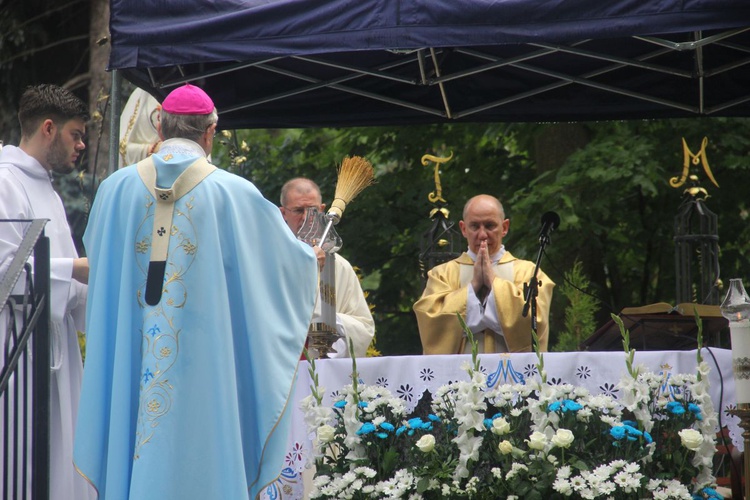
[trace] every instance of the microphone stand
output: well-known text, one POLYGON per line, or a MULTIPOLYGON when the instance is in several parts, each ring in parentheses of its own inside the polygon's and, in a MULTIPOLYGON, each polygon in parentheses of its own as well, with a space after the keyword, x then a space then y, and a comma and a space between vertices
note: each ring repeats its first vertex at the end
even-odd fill
POLYGON ((549 231, 543 230, 539 238, 540 246, 533 275, 529 283, 524 284, 525 303, 522 312, 522 317, 527 317, 530 308, 531 314, 531 328, 533 333, 532 338, 532 347, 536 352, 537 346, 537 336, 538 332, 537 327, 537 304, 538 288, 541 284, 537 277, 540 266, 540 262, 545 248, 550 242, 549 231))

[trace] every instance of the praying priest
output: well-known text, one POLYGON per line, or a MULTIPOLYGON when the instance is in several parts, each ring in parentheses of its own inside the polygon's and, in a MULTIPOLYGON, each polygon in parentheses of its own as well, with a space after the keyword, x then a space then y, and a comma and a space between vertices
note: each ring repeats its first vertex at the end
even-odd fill
MULTIPOLYGON (((424 354, 449 354, 470 353, 471 349, 457 316, 461 314, 477 341, 479 352, 518 352, 531 351, 533 347, 531 317, 522 315, 525 302, 524 284, 530 282, 535 268, 535 263, 515 258, 505 249, 502 240, 509 230, 510 220, 505 217, 503 206, 497 198, 487 195, 477 195, 466 203, 459 226, 468 243, 468 250, 456 259, 437 266, 429 271, 427 284, 422 296, 413 306, 416 315, 424 354)), ((549 327, 549 311, 554 283, 541 270, 537 277, 540 282, 537 301, 537 332, 540 350, 547 351, 549 327)))

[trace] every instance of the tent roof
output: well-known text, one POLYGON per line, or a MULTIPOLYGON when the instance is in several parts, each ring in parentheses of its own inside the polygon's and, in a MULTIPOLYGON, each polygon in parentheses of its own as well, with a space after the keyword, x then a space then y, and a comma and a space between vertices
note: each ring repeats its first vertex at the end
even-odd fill
POLYGON ((162 99, 175 85, 188 81, 202 86, 214 98, 224 128, 388 125, 444 122, 563 121, 701 116, 750 116, 750 3, 746 0, 216 0, 178 0, 158 3, 151 0, 111 0, 111 69, 122 70, 124 77, 162 99))

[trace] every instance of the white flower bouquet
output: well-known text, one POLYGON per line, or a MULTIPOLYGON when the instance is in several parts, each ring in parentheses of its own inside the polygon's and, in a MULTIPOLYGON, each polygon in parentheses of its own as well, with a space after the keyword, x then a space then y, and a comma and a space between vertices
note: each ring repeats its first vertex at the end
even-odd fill
POLYGON ((680 499, 719 498, 712 473, 717 418, 707 389, 707 365, 698 352, 698 373, 664 377, 633 365, 634 351, 630 351, 628 334, 620 324, 627 352, 626 373, 619 384, 624 396, 621 401, 571 385, 552 385, 547 383, 542 353, 537 352, 539 377, 520 384, 489 385, 479 366, 475 348, 472 364, 465 366, 468 379, 444 385, 433 395, 429 406, 421 405, 407 416, 404 403, 383 387, 359 385, 355 359, 351 383, 340 390, 338 400, 330 407, 321 405, 323 389, 318 386, 315 365, 311 361, 312 395, 301 402, 307 425, 316 438, 316 475, 311 498, 330 499, 402 498, 407 499, 626 499, 680 499))

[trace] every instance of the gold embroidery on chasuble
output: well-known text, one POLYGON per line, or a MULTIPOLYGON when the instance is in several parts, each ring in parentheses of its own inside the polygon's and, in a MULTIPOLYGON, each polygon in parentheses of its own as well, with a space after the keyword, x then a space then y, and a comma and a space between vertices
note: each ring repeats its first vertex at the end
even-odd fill
POLYGON ((199 246, 197 232, 190 214, 194 206, 194 196, 187 194, 216 168, 208 163, 205 158, 199 158, 179 175, 169 190, 156 187, 157 175, 153 160, 150 156, 136 165, 139 175, 150 193, 146 206, 146 213, 135 238, 136 259, 142 276, 142 282, 137 293, 138 302, 144 313, 141 329, 141 366, 140 393, 134 459, 138 459, 141 449, 154 438, 164 417, 169 414, 174 398, 174 388, 168 376, 178 360, 182 317, 176 313, 187 304, 188 294, 184 279, 195 260, 199 246), (163 274, 157 274, 155 284, 149 281, 153 276, 150 271, 153 261, 162 264, 163 274), (146 290, 157 292, 155 301, 149 300, 146 290))
POLYGON ((142 277, 142 283, 137 295, 140 307, 147 310, 140 333, 141 337, 142 370, 140 384, 140 395, 134 459, 138 459, 141 448, 149 442, 158 431, 159 422, 172 408, 174 387, 169 378, 169 372, 178 360, 180 327, 174 322, 174 313, 186 305, 189 295, 184 284, 184 276, 190 269, 198 250, 197 237, 190 213, 193 207, 193 197, 183 203, 179 202, 174 211, 173 222, 169 232, 170 240, 161 301, 155 306, 148 306, 142 299, 148 268, 154 212, 153 203, 147 206, 147 213, 140 226, 136 240, 135 248, 142 277))

